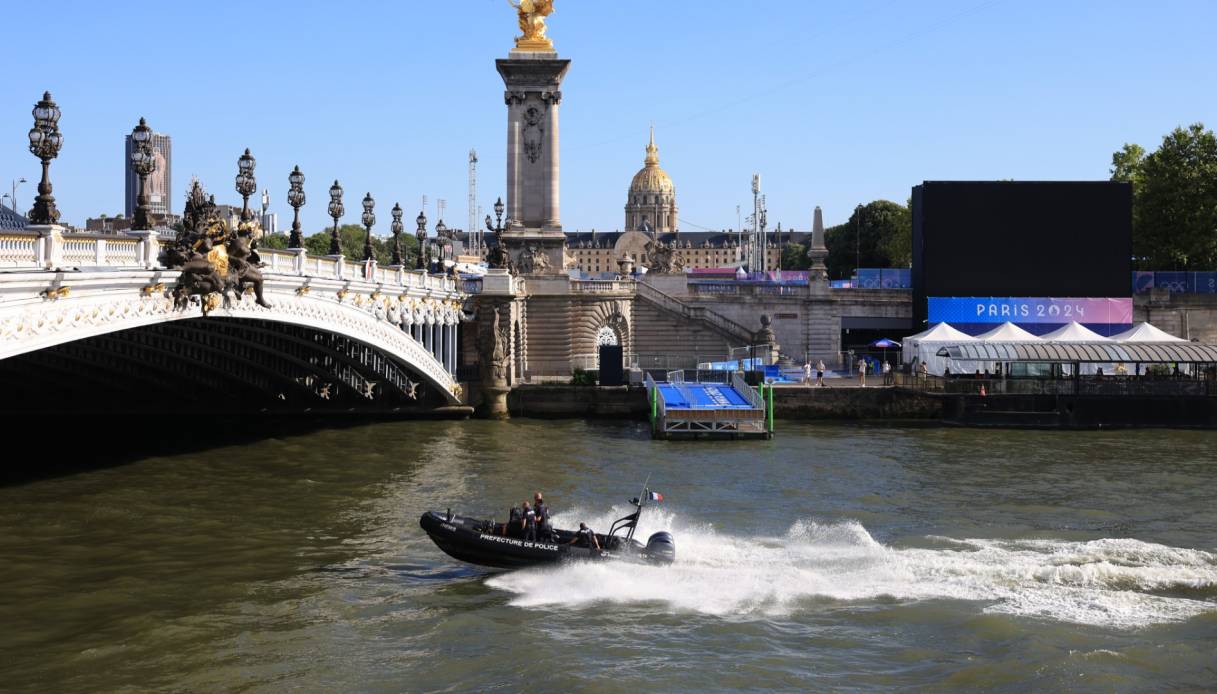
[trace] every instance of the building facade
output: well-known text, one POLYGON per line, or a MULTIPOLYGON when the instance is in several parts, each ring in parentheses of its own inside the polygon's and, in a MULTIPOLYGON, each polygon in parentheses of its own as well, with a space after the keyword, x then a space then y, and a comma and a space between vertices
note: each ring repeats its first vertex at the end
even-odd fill
MULTIPOLYGON (((149 204, 149 211, 151 215, 164 218, 170 215, 172 206, 171 196, 172 186, 172 148, 170 136, 154 132, 152 139, 153 154, 156 164, 155 171, 147 177, 149 204)), ((130 219, 136 213, 139 178, 131 169, 132 139, 129 133, 125 139, 124 159, 125 189, 125 216, 130 219)))

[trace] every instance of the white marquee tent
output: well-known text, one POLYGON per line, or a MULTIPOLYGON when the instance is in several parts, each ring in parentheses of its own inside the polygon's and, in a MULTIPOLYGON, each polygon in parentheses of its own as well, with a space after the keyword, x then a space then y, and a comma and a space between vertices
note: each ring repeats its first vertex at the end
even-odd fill
POLYGON ((976 337, 977 340, 987 342, 1041 342, 1040 338, 1023 329, 1011 322, 1006 322, 997 327, 976 337))
POLYGON ((1188 342, 1184 339, 1176 337, 1146 322, 1135 324, 1130 330, 1109 337, 1112 341, 1119 342, 1188 342))
POLYGON ((1111 339, 1095 333, 1077 322, 1073 321, 1056 330, 1040 336, 1040 340, 1051 342, 1066 342, 1075 343, 1098 342, 1110 342, 1111 339))
POLYGON ((936 355, 943 346, 962 344, 975 341, 975 338, 945 323, 939 323, 930 329, 905 338, 902 343, 902 362, 907 363, 926 363, 929 373, 940 376, 948 366, 955 373, 960 373, 964 365, 936 355))

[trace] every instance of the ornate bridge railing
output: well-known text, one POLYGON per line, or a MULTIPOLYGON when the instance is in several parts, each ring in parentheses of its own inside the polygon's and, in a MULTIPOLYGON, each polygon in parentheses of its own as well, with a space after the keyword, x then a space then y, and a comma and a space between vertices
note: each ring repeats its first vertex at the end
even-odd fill
MULTIPOLYGON (((173 292, 181 272, 158 265, 160 241, 154 231, 129 234, 70 234, 57 227, 38 227, 30 230, 0 232, 0 360, 125 330, 201 317, 240 319, 247 334, 257 332, 254 321, 294 326, 357 341, 332 345, 330 351, 355 363, 367 374, 376 374, 382 386, 413 395, 412 383, 396 364, 408 365, 442 393, 451 405, 459 401, 461 392, 456 379, 461 303, 466 297, 453 278, 395 266, 381 268, 374 262, 350 262, 341 257, 315 257, 300 249, 285 250, 259 249, 268 305, 258 305, 248 293, 239 291, 206 308, 197 299, 181 304, 173 292)), ((353 390, 354 377, 335 380, 353 390)), ((283 327, 266 339, 282 337, 289 328, 283 327)))

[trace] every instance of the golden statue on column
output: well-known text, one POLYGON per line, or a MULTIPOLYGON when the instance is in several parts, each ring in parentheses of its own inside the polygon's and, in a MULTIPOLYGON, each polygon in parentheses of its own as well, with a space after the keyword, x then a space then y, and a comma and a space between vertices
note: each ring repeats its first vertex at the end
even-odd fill
POLYGON ((515 39, 516 50, 527 52, 554 52, 552 41, 546 37, 546 29, 545 18, 553 12, 554 0, 522 0, 518 2, 507 1, 518 13, 519 26, 524 35, 515 39))

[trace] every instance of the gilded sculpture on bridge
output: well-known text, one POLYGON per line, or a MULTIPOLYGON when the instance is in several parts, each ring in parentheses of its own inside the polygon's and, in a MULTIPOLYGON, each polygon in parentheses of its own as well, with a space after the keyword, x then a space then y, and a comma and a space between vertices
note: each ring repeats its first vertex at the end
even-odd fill
POLYGON ((520 0, 516 2, 508 0, 509 4, 517 10, 520 29, 523 35, 515 39, 516 50, 534 52, 553 52, 553 42, 546 37, 546 29, 545 18, 553 12, 554 0, 520 0))
POLYGON ((238 297, 243 291, 252 290, 259 305, 270 308, 263 295, 263 278, 259 268, 260 262, 251 245, 261 231, 256 222, 242 222, 234 232, 220 215, 213 197, 209 197, 197 180, 192 183, 183 214, 182 227, 173 243, 166 245, 159 258, 162 265, 180 270, 181 274, 173 291, 174 304, 177 309, 185 309, 192 298, 197 297, 205 314, 220 304, 221 300, 229 302, 234 291, 238 297))

